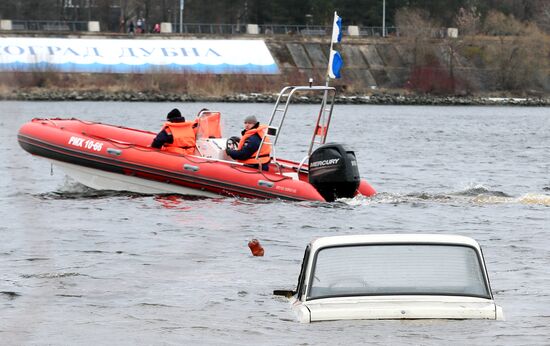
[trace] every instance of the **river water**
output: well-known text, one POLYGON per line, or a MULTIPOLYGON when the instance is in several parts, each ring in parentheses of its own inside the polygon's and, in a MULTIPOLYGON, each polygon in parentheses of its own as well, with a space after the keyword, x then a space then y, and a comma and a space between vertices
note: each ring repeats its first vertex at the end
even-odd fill
MULTIPOLYGON (((244 116, 255 113, 262 122, 268 119, 272 104, 192 104, 99 102, 0 102, 1 170, 0 221, 0 339, 4 345, 166 345, 199 344, 218 345, 249 344, 276 345, 393 344, 416 345, 550 345, 550 108, 498 107, 336 106, 329 139, 347 144, 356 153, 361 173, 380 193, 375 197, 349 199, 330 204, 303 202, 264 201, 229 198, 202 199, 173 196, 150 196, 92 191, 66 178, 62 171, 20 149, 16 137, 19 126, 34 117, 73 117, 157 131, 168 111, 177 105, 190 118, 203 107, 223 111, 224 136, 236 134, 244 116), (273 289, 295 288, 304 247, 313 239, 321 236, 378 233, 429 233, 466 235, 477 239, 484 250, 495 299, 504 309, 507 321, 347 321, 300 324, 294 320, 287 299, 272 296, 273 289), (252 257, 246 243, 257 237, 265 248, 265 257, 252 257)), ((316 109, 302 104, 294 109, 285 124, 279 156, 301 159, 310 138, 316 109)))

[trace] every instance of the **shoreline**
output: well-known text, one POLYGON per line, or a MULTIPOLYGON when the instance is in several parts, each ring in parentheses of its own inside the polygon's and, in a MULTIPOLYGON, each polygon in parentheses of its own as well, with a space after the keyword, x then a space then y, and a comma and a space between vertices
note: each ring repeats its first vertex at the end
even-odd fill
MULTIPOLYGON (((278 95, 277 93, 239 93, 228 95, 213 96, 170 93, 154 93, 126 91, 114 92, 92 91, 72 91, 56 90, 42 91, 14 91, 10 93, 0 93, 0 100, 5 101, 104 101, 127 102, 224 102, 233 103, 237 102, 246 103, 275 103, 278 95)), ((336 95, 335 104, 395 105, 418 105, 481 106, 489 105, 516 106, 536 106, 541 107, 550 106, 550 98, 536 97, 503 97, 469 96, 444 96, 422 95, 404 95, 396 93, 381 93, 368 95, 336 95)), ((296 98, 295 103, 307 104, 320 102, 320 97, 312 97, 304 95, 296 98)))

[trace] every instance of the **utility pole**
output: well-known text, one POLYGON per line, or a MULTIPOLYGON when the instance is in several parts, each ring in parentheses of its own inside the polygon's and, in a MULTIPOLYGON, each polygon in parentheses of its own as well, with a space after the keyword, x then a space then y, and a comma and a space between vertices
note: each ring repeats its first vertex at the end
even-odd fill
POLYGON ((183 33, 183 18, 184 4, 184 0, 180 0, 180 15, 179 19, 180 33, 183 33))
POLYGON ((382 23, 382 36, 385 37, 386 37, 386 28, 385 24, 386 24, 385 18, 386 14, 386 7, 385 0, 383 0, 383 6, 382 23))

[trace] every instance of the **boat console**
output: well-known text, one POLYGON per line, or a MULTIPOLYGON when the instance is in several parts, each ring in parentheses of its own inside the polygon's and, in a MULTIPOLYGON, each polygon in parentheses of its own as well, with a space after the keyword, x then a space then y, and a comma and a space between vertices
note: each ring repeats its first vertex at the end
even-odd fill
POLYGON ((226 145, 226 138, 199 138, 196 142, 196 148, 198 153, 201 157, 214 159, 221 160, 233 160, 225 153, 226 145))

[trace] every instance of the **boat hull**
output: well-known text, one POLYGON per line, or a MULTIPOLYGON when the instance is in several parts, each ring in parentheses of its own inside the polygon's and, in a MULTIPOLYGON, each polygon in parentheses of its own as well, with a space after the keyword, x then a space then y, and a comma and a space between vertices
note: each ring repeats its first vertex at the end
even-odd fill
MULTIPOLYGON (((288 174, 293 172, 292 165, 298 166, 298 164, 283 160, 289 166, 277 172, 263 172, 231 162, 196 156, 183 156, 148 147, 155 135, 154 133, 98 123, 85 122, 75 119, 35 119, 21 127, 18 138, 21 147, 31 154, 49 159, 64 170, 69 176, 91 188, 144 193, 175 193, 179 194, 212 197, 220 195, 246 197, 250 198, 325 201, 312 185, 307 182, 307 175, 300 173, 288 174)), ((374 190, 367 182, 362 182, 358 192, 368 195, 372 195, 374 190)))

